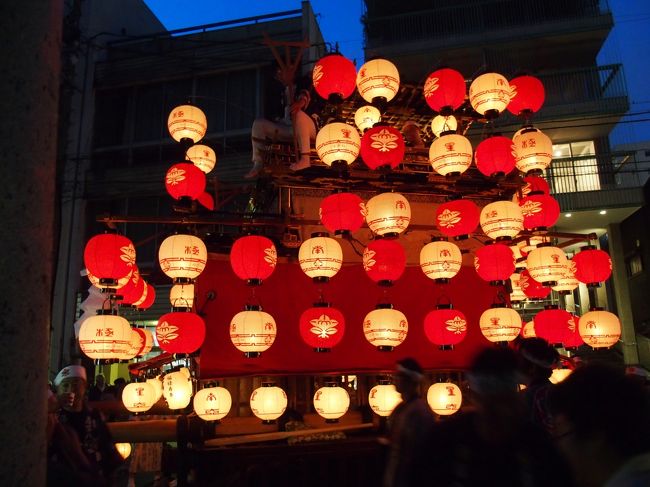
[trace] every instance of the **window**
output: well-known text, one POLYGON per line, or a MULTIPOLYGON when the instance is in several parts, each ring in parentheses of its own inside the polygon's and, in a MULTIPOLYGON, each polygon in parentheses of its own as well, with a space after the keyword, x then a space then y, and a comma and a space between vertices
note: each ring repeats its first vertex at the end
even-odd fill
POLYGON ((635 254, 626 260, 626 264, 628 275, 628 277, 632 277, 639 274, 643 272, 643 264, 642 259, 640 254, 635 254))
POLYGON ((593 191, 601 189, 597 161, 593 141, 581 141, 569 143, 553 145, 553 162, 548 170, 548 174, 553 193, 566 193, 580 191, 593 191))

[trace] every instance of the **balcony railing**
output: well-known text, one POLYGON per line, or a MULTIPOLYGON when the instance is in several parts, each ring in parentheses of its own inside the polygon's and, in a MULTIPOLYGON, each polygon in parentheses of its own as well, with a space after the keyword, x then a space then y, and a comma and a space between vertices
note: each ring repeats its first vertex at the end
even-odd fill
POLYGON ((607 65, 568 71, 560 71, 546 74, 540 73, 536 75, 543 82, 546 92, 545 107, 598 101, 608 99, 626 97, 627 93, 622 65, 618 64, 607 65))

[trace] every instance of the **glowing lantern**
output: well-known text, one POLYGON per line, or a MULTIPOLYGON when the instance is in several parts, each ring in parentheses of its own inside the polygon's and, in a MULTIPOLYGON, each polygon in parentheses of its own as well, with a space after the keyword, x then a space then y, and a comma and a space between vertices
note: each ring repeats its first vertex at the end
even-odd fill
POLYGON ((138 349, 137 356, 141 357, 149 353, 153 346, 153 335, 148 329, 144 328, 135 328, 134 330, 140 335, 141 347, 138 349))
POLYGON ((520 207, 515 203, 508 201, 496 201, 485 206, 482 211, 480 217, 480 224, 483 231, 488 237, 497 240, 510 240, 519 234, 523 229, 523 215, 520 207))
POLYGON ((452 309, 451 304, 441 304, 436 306, 436 309, 426 314, 424 321, 424 331, 426 336, 430 342, 438 346, 442 350, 452 350, 454 346, 461 342, 467 336, 467 320, 465 316, 461 311, 452 309))
POLYGON ((557 281, 563 277, 566 271, 566 267, 568 264, 565 253, 560 248, 541 243, 538 247, 530 252, 527 257, 527 269, 531 277, 545 286, 550 287, 557 285, 557 281))
POLYGON ((564 348, 568 350, 574 350, 578 347, 584 344, 584 341, 580 334, 578 323, 579 323, 579 317, 572 314, 568 327, 568 332, 566 336, 563 341, 564 348))
POLYGON ((439 205, 436 210, 435 219, 438 230, 445 235, 460 240, 468 237, 471 233, 475 231, 479 224, 480 214, 479 208, 472 201, 461 199, 457 199, 439 205))
POLYGON ((275 321, 271 315, 262 311, 260 306, 254 306, 250 305, 245 307, 245 310, 236 314, 232 319, 229 329, 230 337, 233 344, 238 350, 243 351, 246 358, 257 358, 272 345, 276 337, 277 331, 277 327, 275 321))
POLYGON ((170 196, 177 200, 184 198, 195 200, 205 191, 206 181, 205 173, 192 163, 175 163, 167 172, 165 178, 165 187, 170 196))
POLYGON ((171 354, 178 353, 190 354, 199 349, 204 342, 206 329, 204 320, 197 314, 190 312, 173 312, 162 315, 159 319, 156 328, 156 338, 161 349, 171 354))
POLYGON ((549 195, 543 194, 530 194, 530 196, 524 198, 519 202, 524 218, 524 227, 535 232, 543 232, 556 223, 559 217, 560 211, 560 207, 557 201, 549 195))
POLYGON ((612 268, 612 264, 610 256, 604 251, 590 245, 582 248, 572 259, 575 264, 575 276, 579 281, 584 283, 591 287, 598 286, 600 282, 604 282, 611 276, 612 268))
POLYGON ((523 255, 521 251, 522 247, 527 243, 524 241, 519 241, 514 245, 510 245, 510 249, 512 250, 515 261, 515 265, 516 269, 525 269, 527 264, 526 263, 526 259, 523 255))
POLYGON ((372 127, 381 120, 381 112, 377 108, 370 105, 366 105, 358 109, 355 113, 355 124, 361 133, 372 127))
POLYGON ((551 239, 549 237, 541 236, 533 236, 527 238, 521 242, 520 253, 521 251, 522 256, 527 256, 530 252, 536 248, 541 244, 550 243, 551 239))
POLYGON ((193 408, 195 413, 202 419, 206 421, 216 421, 221 419, 227 415, 231 408, 232 402, 231 395, 228 390, 222 387, 207 387, 197 392, 194 397, 193 402, 193 408))
POLYGON ((136 308, 140 308, 140 305, 146 301, 148 293, 150 286, 142 277, 141 279, 143 282, 143 289, 141 295, 137 300, 132 303, 132 306, 136 308))
POLYGON ((91 359, 118 359, 127 354, 129 350, 132 336, 132 329, 127 320, 122 317, 112 314, 110 310, 98 310, 98 315, 90 317, 83 321, 79 330, 78 341, 82 352, 91 359))
POLYGON ((383 236, 395 236, 403 232, 409 225, 411 218, 411 210, 408 200, 402 195, 398 193, 381 193, 371 198, 364 206, 364 215, 368 226, 375 234, 383 236))
POLYGON ((462 257, 461 252, 458 246, 445 240, 440 239, 427 244, 420 250, 420 266, 423 272, 428 278, 433 279, 438 283, 448 283, 450 279, 457 275, 462 265, 462 257))
POLYGON ((397 392, 395 386, 387 381, 380 381, 380 383, 372 388, 369 393, 368 399, 368 403, 374 413, 380 416, 385 417, 389 416, 395 408, 402 400, 401 394, 397 392))
POLYGON ((189 405, 193 391, 193 387, 191 377, 187 369, 183 370, 180 370, 166 374, 163 379, 163 395, 167 402, 169 409, 175 410, 184 408, 189 405))
POLYGON ((518 303, 525 300, 526 296, 520 286, 520 281, 521 275, 518 273, 513 273, 510 277, 512 291, 510 295, 510 303, 518 303))
POLYGON ((123 459, 124 459, 128 458, 131 453, 132 449, 131 444, 129 443, 115 443, 115 446, 118 452, 123 459))
POLYGON ((364 224, 364 216, 362 212, 363 201, 360 197, 352 193, 336 193, 326 197, 320 204, 319 213, 320 220, 327 230, 335 235, 348 235, 358 230, 364 224))
POLYGON ((147 379, 145 382, 151 386, 154 392, 154 404, 158 402, 158 401, 163 395, 163 385, 161 379, 157 377, 155 378, 147 379))
POLYGON ((561 369, 553 369, 550 378, 549 376, 549 381, 553 384, 557 384, 565 380, 574 370, 567 368, 563 368, 561 369))
POLYGON ((535 332, 535 329, 534 320, 530 320, 530 321, 524 324, 521 331, 521 336, 524 338, 532 338, 537 336, 535 332))
POLYGON ((189 310, 193 309, 195 297, 194 284, 176 284, 171 287, 169 295, 170 303, 173 308, 185 308, 185 310, 189 310))
POLYGON ((483 280, 487 281, 492 285, 502 285, 515 272, 515 260, 512 250, 507 246, 502 244, 495 243, 484 246, 478 249, 475 254, 474 265, 476 272, 483 280))
POLYGON ((579 282, 575 275, 575 270, 576 268, 574 260, 568 259, 565 267, 563 276, 557 280, 557 284, 551 288, 557 292, 561 295, 568 295, 575 289, 579 286, 579 282))
POLYGON ((300 315, 299 326, 300 336, 306 344, 310 346, 317 352, 328 352, 342 340, 345 332, 345 319, 342 313, 338 309, 331 307, 329 303, 321 302, 317 302, 313 307, 306 310, 300 315))
POLYGON ((212 171, 216 163, 216 154, 214 150, 208 146, 199 144, 190 147, 186 153, 186 158, 199 168, 203 173, 207 174, 212 171))
POLYGON ((569 332, 569 326, 575 326, 572 315, 565 310, 559 309, 557 305, 546 305, 544 310, 537 313, 534 320, 535 332, 536 336, 544 339, 554 346, 559 346, 563 343, 569 332))
POLYGON ((337 53, 333 53, 325 56, 318 61, 314 66, 312 73, 312 80, 314 88, 318 94, 322 98, 331 102, 339 102, 349 97, 354 91, 356 87, 356 69, 352 61, 337 53))
POLYGON ((366 339, 380 351, 391 351, 403 342, 407 335, 408 331, 408 321, 403 313, 395 309, 389 304, 379 304, 376 309, 368 313, 364 319, 363 325, 363 329, 366 339))
POLYGON ((166 238, 162 243, 159 249, 159 261, 162 271, 176 283, 190 283, 203 272, 207 261, 207 249, 203 241, 199 238, 191 235, 177 234, 166 238))
POLYGON ((84 264, 89 274, 89 279, 91 274, 98 280, 97 287, 116 287, 119 281, 129 277, 135 265, 136 253, 133 243, 127 238, 120 235, 107 233, 92 237, 87 243, 84 250, 84 264))
POLYGON ((513 115, 528 115, 538 111, 544 103, 545 96, 545 92, 543 84, 538 78, 528 75, 523 75, 510 80, 509 84, 511 89, 511 98, 507 108, 513 115))
POLYGON ((510 87, 506 78, 497 73, 487 73, 477 77, 471 84, 469 90, 469 98, 471 106, 480 114, 489 118, 493 118, 499 115, 506 108, 510 101, 510 87))
POLYGON ((214 199, 210 193, 204 191, 201 195, 198 196, 197 201, 203 206, 209 210, 214 210, 214 199))
POLYGON ((370 103, 375 102, 388 102, 393 99, 399 89, 400 81, 399 72, 393 63, 384 59, 375 59, 365 63, 360 69, 357 75, 356 83, 358 91, 362 98, 370 103))
POLYGON ((491 177, 496 177, 508 174, 515 168, 515 160, 513 143, 511 139, 503 136, 497 135, 488 138, 479 143, 476 149, 475 157, 476 165, 480 172, 486 176, 491 177))
POLYGON ((122 297, 121 306, 128 306, 132 305, 140 299, 145 290, 147 285, 143 278, 142 279, 136 266, 134 266, 133 271, 127 283, 120 289, 119 293, 122 297))
POLYGON ((153 406, 155 397, 155 392, 151 385, 145 382, 132 382, 125 386, 122 392, 122 401, 126 409, 131 412, 138 413, 148 411, 153 406))
POLYGON ((524 177, 524 186, 521 188, 522 196, 525 197, 532 193, 550 194, 550 188, 548 183, 543 177, 534 175, 524 177))
POLYGON ((173 109, 169 116, 167 125, 170 134, 175 141, 180 142, 184 139, 189 139, 195 143, 203 138, 207 130, 207 120, 205 115, 202 110, 195 106, 191 105, 182 105, 173 109))
POLYGON ((326 385, 318 389, 315 393, 313 400, 313 404, 316 411, 321 417, 325 418, 327 423, 336 423, 340 417, 346 413, 350 404, 350 399, 347 391, 333 382, 324 384, 326 385))
POLYGON ((257 417, 263 420, 263 423, 272 423, 283 414, 286 409, 288 401, 285 391, 271 382, 264 382, 261 386, 253 391, 250 398, 250 406, 253 413, 257 417))
POLYGON ((134 358, 138 353, 138 352, 142 346, 142 336, 137 332, 135 328, 132 328, 130 342, 130 346, 127 352, 119 358, 122 360, 129 360, 134 358))
POLYGON ((551 288, 543 285, 531 277, 527 269, 520 272, 520 286, 527 298, 537 300, 546 298, 551 292, 551 288))
POLYGON ((384 125, 376 125, 366 131, 361 140, 360 154, 363 161, 370 169, 376 169, 382 166, 387 165, 393 168, 397 167, 404 159, 405 147, 403 136, 396 128, 384 125))
POLYGON ((489 341, 499 343, 508 342, 514 340, 520 333, 522 326, 522 320, 518 313, 514 310, 503 305, 494 305, 482 313, 479 321, 479 325, 482 333, 489 341))
POLYGON ((369 278, 380 285, 389 286, 403 275, 406 265, 406 254, 401 244, 395 240, 385 239, 377 239, 370 242, 363 252, 363 267, 369 278))
POLYGON ((334 122, 326 125, 319 131, 316 137, 315 147, 318 155, 324 164, 331 166, 333 163, 341 161, 349 165, 358 157, 360 149, 361 142, 359 134, 353 126, 344 123, 334 122))
POLYGON ((439 137, 447 132, 451 133, 455 133, 458 125, 455 117, 451 115, 448 116, 438 115, 431 122, 431 129, 433 133, 436 137, 439 137))
POLYGON ((464 136, 457 134, 446 134, 437 138, 431 143, 429 154, 429 161, 433 169, 439 174, 445 176, 456 176, 461 174, 467 170, 471 164, 473 152, 470 141, 464 136))
POLYGON ((230 262, 233 270, 239 279, 245 280, 250 285, 259 285, 272 274, 275 269, 277 262, 277 254, 276 247, 270 239, 262 236, 245 236, 236 240, 232 246, 230 254, 230 262))
POLYGON ((300 266, 304 273, 316 282, 327 282, 332 277, 336 275, 340 269, 342 264, 342 249, 339 243, 335 239, 329 238, 327 233, 314 233, 311 238, 304 241, 300 246, 298 257, 300 266))
POLYGON ((516 133, 512 140, 515 147, 516 161, 516 167, 523 173, 528 174, 542 171, 550 165, 552 158, 552 143, 549 137, 538 129, 530 127, 516 133))
POLYGON ((426 80, 423 88, 423 92, 426 102, 434 111, 447 114, 459 108, 465 100, 466 90, 465 80, 462 74, 455 70, 447 68, 442 68, 431 73, 426 80))
POLYGON ((621 335, 621 325, 617 316, 600 308, 594 308, 580 317, 578 326, 580 335, 586 344, 594 348, 608 348, 617 343, 621 335))
POLYGON ((435 383, 430 386, 427 393, 427 402, 434 413, 444 416, 451 415, 458 411, 462 403, 462 393, 460 389, 456 384, 449 382, 443 383, 435 383))

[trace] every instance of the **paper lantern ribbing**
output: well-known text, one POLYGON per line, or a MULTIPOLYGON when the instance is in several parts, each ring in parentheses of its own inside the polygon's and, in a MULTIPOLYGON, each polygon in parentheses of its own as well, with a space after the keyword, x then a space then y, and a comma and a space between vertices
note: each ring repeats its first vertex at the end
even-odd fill
POLYGON ((462 403, 462 393, 460 389, 456 384, 449 382, 443 383, 435 383, 430 386, 427 393, 427 402, 434 413, 444 416, 451 415, 458 411, 462 403))
POLYGON ((575 276, 579 281, 584 283, 591 287, 598 286, 600 282, 604 282, 611 276, 612 268, 612 264, 610 256, 605 251, 598 249, 594 246, 584 246, 572 259, 575 264, 575 276))
POLYGON ((519 205, 522 210, 524 221, 524 228, 541 233, 556 224, 560 214, 560 206, 556 199, 546 194, 531 194, 519 201, 519 205))
POLYGON ((259 306, 247 306, 245 310, 236 314, 232 319, 229 330, 231 341, 236 348, 243 352, 247 358, 254 358, 259 357, 261 353, 269 349, 275 340, 277 332, 277 327, 275 321, 271 315, 262 311, 259 306))
POLYGON ((92 237, 86 244, 83 257, 85 266, 88 271, 90 280, 90 273, 99 281, 95 285, 98 287, 118 287, 118 281, 126 279, 131 273, 135 265, 136 257, 136 252, 133 243, 127 238, 121 235, 106 233, 92 237))
POLYGON ((262 386, 253 391, 250 398, 250 406, 253 413, 257 417, 263 420, 263 423, 272 423, 283 414, 286 409, 288 403, 285 391, 273 383, 262 383, 262 386))
POLYGON ((502 285, 515 272, 515 259, 512 251, 508 246, 497 243, 493 243, 479 248, 475 253, 474 266, 477 273, 481 279, 487 281, 492 285, 502 285))
POLYGON ((318 155, 324 164, 330 166, 336 162, 343 162, 349 165, 358 157, 360 149, 361 141, 359 134, 355 127, 342 122, 334 122, 326 125, 319 131, 316 137, 315 146, 318 155))
POLYGON ((378 305, 376 309, 368 313, 364 319, 363 325, 363 329, 366 339, 380 351, 391 351, 403 342, 407 335, 408 331, 408 322, 405 315, 401 312, 392 308, 392 305, 384 305, 378 305))
POLYGON ((578 326, 580 335, 586 344, 594 348, 608 348, 616 344, 620 338, 621 334, 621 325, 617 316, 612 313, 599 309, 593 309, 580 317, 578 326))
POLYGON ((438 115, 432 119, 431 124, 431 131, 436 137, 440 137, 442 134, 447 132, 454 133, 456 132, 458 125, 457 121, 455 117, 451 115, 447 116, 438 115))
POLYGON ((571 294, 571 292, 579 286, 579 281, 575 276, 575 272, 576 266, 572 259, 567 259, 567 264, 565 268, 563 276, 557 280, 557 284, 551 288, 557 292, 561 295, 566 295, 571 294))
POLYGON ((207 387, 200 390, 194 395, 193 404, 193 408, 198 417, 206 421, 216 421, 225 417, 231 409, 232 401, 231 395, 228 390, 222 387, 207 387))
POLYGON ((420 250, 420 266, 424 274, 429 278, 434 280, 439 283, 448 283, 450 279, 457 275, 461 268, 462 264, 462 255, 458 246, 445 240, 437 240, 427 244, 420 250))
POLYGON ((509 85, 511 89, 511 98, 507 108, 513 115, 527 115, 538 111, 544 103, 545 95, 545 90, 543 84, 538 78, 528 75, 522 75, 510 80, 509 85))
POLYGON ((552 143, 549 137, 538 129, 530 127, 516 133, 513 138, 513 145, 515 146, 516 162, 516 166, 521 172, 526 174, 540 172, 547 168, 551 164, 552 158, 552 143))
POLYGON ((161 349, 171 354, 177 353, 190 354, 199 349, 203 344, 205 337, 206 329, 204 320, 197 314, 190 312, 172 312, 162 315, 159 319, 156 328, 156 338, 161 349))
POLYGON ((405 152, 405 144, 402 134, 396 128, 384 125, 377 125, 366 130, 361 140, 360 154, 363 161, 369 168, 373 170, 386 165, 395 168, 403 161, 405 152))
POLYGON ((186 158, 206 174, 210 173, 214 169, 217 159, 215 151, 210 147, 205 145, 197 144, 189 148, 186 153, 186 158))
POLYGON ((190 283, 203 272, 207 261, 207 249, 203 241, 199 238, 191 235, 181 234, 177 234, 166 238, 162 243, 158 253, 161 270, 176 283, 190 283))
POLYGON ((368 243, 367 247, 363 250, 363 267, 368 277, 372 280, 380 285, 384 285, 389 286, 403 275, 406 265, 406 254, 404 249, 398 241, 390 239, 377 239, 368 243))
POLYGON ((393 63, 384 59, 375 59, 369 61, 362 65, 357 75, 356 83, 358 91, 362 98, 370 103, 379 101, 386 102, 392 100, 399 90, 400 81, 399 72, 393 63))
POLYGON ((511 308, 494 305, 482 313, 479 321, 479 325, 482 333, 489 341, 499 343, 512 341, 519 335, 522 327, 522 322, 521 318, 517 312, 511 308))
POLYGON ((461 106, 465 99, 466 91, 465 79, 461 73, 455 70, 448 68, 441 68, 431 73, 425 81, 423 89, 423 93, 426 102, 434 111, 447 114, 455 110, 461 106))
POLYGON ((194 284, 176 284, 171 287, 169 295, 170 303, 173 308, 185 308, 185 310, 191 310, 194 305, 195 297, 194 284))
POLYGON ((90 317, 83 321, 79 330, 78 340, 81 351, 87 356, 92 359, 119 359, 129 352, 132 335, 132 330, 128 321, 122 317, 112 314, 108 311, 99 310, 97 315, 90 317))
POLYGON ((557 305, 547 305, 543 310, 536 314, 534 319, 535 335, 545 340, 554 346, 559 346, 563 344, 569 333, 569 328, 571 325, 575 326, 572 315, 565 310, 559 309, 557 305))
POLYGON ((496 177, 508 174, 515 168, 515 160, 513 143, 511 139, 503 136, 497 135, 488 138, 480 142, 475 151, 475 159, 476 165, 480 172, 486 176, 491 177, 496 177))
POLYGON ((336 308, 330 306, 329 303, 314 303, 313 307, 306 310, 301 314, 299 321, 299 329, 301 337, 305 343, 313 348, 317 352, 325 352, 329 351, 341 341, 345 332, 345 319, 341 311, 336 308))
POLYGON ((436 210, 435 219, 438 230, 445 235, 449 237, 453 237, 459 240, 467 237, 476 230, 479 224, 480 216, 480 210, 477 205, 468 200, 461 199, 457 199, 439 205, 436 210))
POLYGON ((527 298, 535 300, 543 299, 547 297, 551 292, 551 287, 544 286, 540 283, 531 277, 527 269, 520 272, 520 286, 527 298))
POLYGON ((547 287, 551 287, 557 285, 558 280, 564 276, 568 262, 565 253, 560 248, 541 243, 538 247, 530 252, 527 257, 527 268, 528 272, 533 279, 547 287))
POLYGON ((155 402, 155 392, 151 385, 145 382, 134 382, 126 385, 122 392, 122 401, 126 409, 131 412, 138 413, 149 411, 155 402))
POLYGON ((299 248, 298 258, 300 267, 305 274, 316 282, 327 282, 332 277, 336 275, 342 266, 342 249, 339 243, 334 239, 328 237, 326 233, 314 233, 311 238, 304 241, 299 248))
POLYGON ((180 143, 184 139, 188 139, 195 143, 203 138, 207 130, 207 120, 203 111, 197 107, 192 105, 181 105, 173 109, 169 115, 167 124, 169 132, 173 139, 180 143))
POLYGON ((364 215, 369 228, 377 235, 386 236, 394 236, 405 231, 409 224, 411 219, 411 211, 409 202, 404 196, 398 193, 381 193, 371 198, 364 206, 364 215))
POLYGON ((510 87, 506 78, 497 73, 486 73, 477 77, 471 84, 469 90, 469 98, 471 106, 480 114, 492 119, 505 110, 510 101, 510 87))
POLYGON ((372 127, 381 120, 381 112, 377 108, 370 105, 366 105, 358 109, 355 113, 355 124, 360 132, 362 133, 366 130, 372 127))
POLYGON ((431 343, 438 345, 441 350, 452 350, 454 346, 461 342, 467 336, 467 320, 464 314, 460 311, 451 308, 451 305, 437 305, 436 309, 430 312, 425 316, 424 323, 424 331, 426 336, 431 343))
POLYGON ((349 97, 354 91, 356 87, 356 69, 352 61, 337 53, 333 53, 325 56, 318 61, 314 66, 312 73, 312 82, 315 90, 322 98, 331 102, 339 102, 349 97))
POLYGON ((370 391, 368 397, 368 403, 374 413, 380 416, 385 417, 389 416, 395 408, 402 400, 401 394, 396 389, 394 384, 380 382, 380 384, 374 386, 370 391))
POLYGON ((363 200, 356 194, 343 192, 330 195, 323 199, 319 208, 319 215, 321 222, 327 230, 335 235, 348 235, 358 230, 364 224, 364 216, 362 212, 363 200))
POLYGON ((316 411, 321 417, 325 418, 326 422, 331 423, 338 422, 338 419, 346 413, 350 404, 350 400, 348 392, 343 388, 333 382, 327 384, 316 391, 313 400, 313 404, 316 411))
POLYGON ((165 187, 169 195, 178 200, 182 198, 187 198, 195 200, 205 191, 206 183, 205 173, 194 164, 184 162, 175 164, 167 171, 165 178, 165 187))
POLYGON ((175 410, 184 408, 188 406, 192 397, 193 387, 190 373, 185 367, 180 370, 166 374, 163 379, 163 394, 168 404, 169 409, 175 410))
POLYGON ((519 234, 523 229, 523 215, 520 207, 515 203, 508 201, 496 201, 485 206, 481 212, 480 219, 480 224, 483 231, 488 237, 497 240, 508 240, 513 238, 519 234))
POLYGON ((270 239, 262 236, 245 236, 236 240, 232 246, 230 254, 230 262, 233 270, 237 277, 244 280, 250 285, 259 285, 272 274, 275 269, 277 262, 277 254, 276 247, 270 239))
POLYGON ((433 169, 439 174, 445 176, 456 176, 461 174, 467 170, 471 164, 473 153, 472 147, 468 138, 458 134, 443 134, 432 142, 429 152, 429 161, 433 169))

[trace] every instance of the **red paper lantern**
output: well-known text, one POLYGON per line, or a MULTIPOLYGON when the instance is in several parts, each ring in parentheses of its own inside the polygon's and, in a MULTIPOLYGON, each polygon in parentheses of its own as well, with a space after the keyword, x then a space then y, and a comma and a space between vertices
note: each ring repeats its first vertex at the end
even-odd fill
POLYGON ((519 205, 522 210, 524 221, 524 226, 526 229, 538 232, 542 232, 556 224, 560 214, 560 207, 558 201, 548 194, 536 193, 531 192, 530 195, 519 201, 519 205))
POLYGON ((575 327, 572 315, 565 310, 559 309, 557 305, 548 305, 534 317, 534 328, 536 336, 544 339, 551 344, 555 346, 561 346, 568 337, 571 324, 575 327))
POLYGON ((147 292, 144 301, 137 306, 139 310, 145 310, 151 307, 155 300, 156 294, 155 289, 152 285, 147 283, 147 292))
POLYGON ((194 352, 200 348, 204 341, 206 329, 204 320, 197 314, 190 312, 172 312, 162 315, 159 319, 156 328, 156 338, 161 349, 168 353, 182 353, 189 354, 194 352))
POLYGON ((478 274, 483 280, 487 281, 492 285, 501 285, 515 272, 515 259, 512 250, 506 245, 497 243, 493 243, 480 248, 476 251, 474 262, 475 269, 478 274))
POLYGON ((604 282, 611 276, 612 268, 612 264, 611 259, 608 253, 593 246, 589 245, 582 248, 572 259, 575 264, 575 277, 580 281, 592 287, 598 286, 600 282, 604 282))
POLYGON ((132 274, 127 284, 120 289, 119 293, 122 297, 121 305, 131 305, 140 299, 144 292, 146 284, 144 280, 140 276, 138 268, 134 267, 132 274))
POLYGON ((523 178, 525 183, 521 190, 523 198, 527 196, 531 193, 536 193, 550 194, 550 188, 548 183, 543 177, 537 176, 527 176, 523 178))
POLYGON ((84 250, 84 264, 88 272, 100 280, 100 285, 104 283, 113 287, 117 285, 117 282, 130 274, 135 266, 136 252, 133 243, 126 237, 116 234, 107 234, 93 236, 87 243, 84 250))
POLYGON ((178 200, 184 197, 196 200, 205 191, 206 181, 205 173, 192 163, 183 163, 174 164, 167 172, 165 178, 165 186, 167 191, 174 199, 178 200))
POLYGON ((424 328, 425 334, 429 341, 438 346, 442 350, 450 350, 467 336, 467 320, 465 316, 461 311, 452 309, 452 305, 437 305, 436 309, 430 312, 425 316, 424 323, 424 328))
POLYGON ((372 280, 380 285, 390 285, 396 280, 400 278, 404 272, 406 264, 406 255, 404 249, 398 241, 387 239, 378 239, 370 242, 363 252, 363 266, 366 273, 372 280))
POLYGON ((356 87, 356 69, 352 61, 337 53, 333 53, 325 56, 318 61, 314 66, 312 74, 312 80, 314 88, 320 97, 326 100, 334 101, 346 99, 353 93, 356 87))
POLYGON ((567 334, 563 341, 564 348, 568 350, 577 348, 585 343, 580 334, 578 325, 579 321, 579 317, 575 315, 571 315, 571 319, 568 325, 567 334))
POLYGON ((445 235, 449 237, 454 237, 458 240, 468 237, 471 233, 475 231, 479 223, 480 215, 480 209, 471 201, 462 199, 458 199, 441 204, 436 209, 435 219, 438 230, 445 235))
POLYGON ((210 193, 203 191, 205 192, 201 193, 197 199, 199 203, 207 209, 212 211, 213 209, 214 211, 214 199, 210 193))
POLYGON ((424 84, 423 92, 426 102, 434 111, 443 113, 449 113, 461 106, 465 99, 466 95, 466 84, 463 75, 457 71, 449 68, 442 68, 430 74, 424 84))
POLYGON ((515 115, 530 114, 538 111, 544 103, 545 97, 545 90, 543 84, 538 78, 528 75, 513 78, 509 83, 511 90, 511 96, 510 101, 507 107, 508 111, 515 115))
POLYGON ((334 235, 349 234, 355 232, 363 225, 365 218, 362 212, 363 202, 361 198, 355 194, 351 193, 335 193, 322 200, 319 210, 319 215, 321 222, 329 232, 336 234, 334 235))
POLYGON ((276 247, 270 239, 260 236, 247 236, 239 238, 235 241, 231 249, 230 256, 230 262, 233 270, 240 279, 246 280, 248 285, 259 285, 273 273, 277 263, 277 254, 276 247))
POLYGON ((383 125, 376 125, 366 131, 361 139, 361 143, 360 154, 365 164, 371 169, 376 169, 381 166, 388 165, 392 168, 396 167, 403 161, 405 152, 405 146, 403 137, 399 130, 389 126, 383 125))
POLYGON ((314 348, 315 352, 327 352, 341 341, 344 335, 345 329, 345 319, 342 313, 337 309, 330 306, 329 303, 314 303, 314 307, 305 310, 302 314, 299 321, 299 329, 301 337, 306 344, 314 348))
POLYGON ((527 270, 523 270, 520 274, 520 278, 519 282, 520 286, 524 293, 529 299, 533 299, 540 300, 546 298, 550 294, 552 289, 544 286, 540 283, 532 278, 527 270))
POLYGON ((488 177, 501 176, 508 174, 515 168, 515 160, 513 143, 511 139, 503 136, 492 136, 480 142, 475 151, 475 159, 476 165, 480 172, 488 177))

